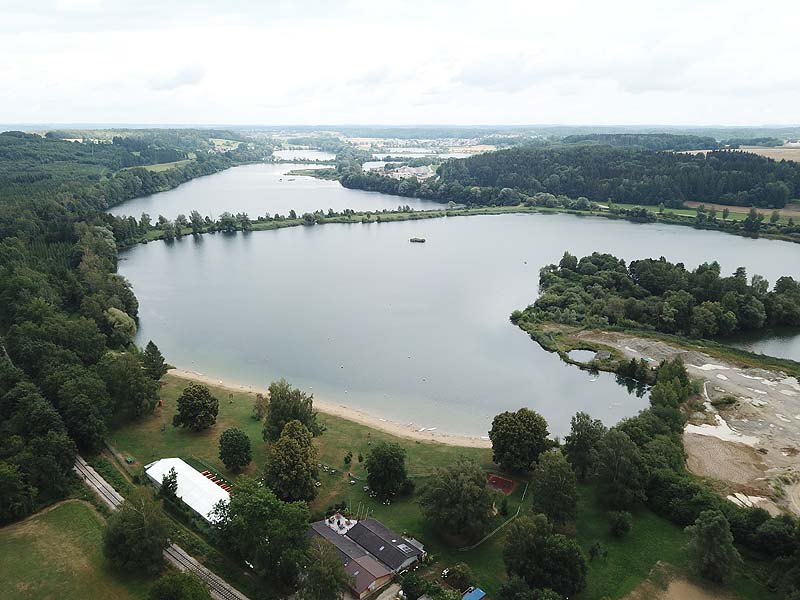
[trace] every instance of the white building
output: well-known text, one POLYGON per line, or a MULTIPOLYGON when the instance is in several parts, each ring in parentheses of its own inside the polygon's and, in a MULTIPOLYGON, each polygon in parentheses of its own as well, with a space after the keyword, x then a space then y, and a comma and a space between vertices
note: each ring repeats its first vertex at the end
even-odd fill
POLYGON ((164 476, 174 469, 177 475, 177 497, 208 521, 212 522, 210 515, 217 503, 222 500, 228 503, 230 495, 221 482, 216 482, 210 473, 201 473, 179 458, 163 458, 145 466, 145 471, 147 475, 157 486, 161 485, 164 476))

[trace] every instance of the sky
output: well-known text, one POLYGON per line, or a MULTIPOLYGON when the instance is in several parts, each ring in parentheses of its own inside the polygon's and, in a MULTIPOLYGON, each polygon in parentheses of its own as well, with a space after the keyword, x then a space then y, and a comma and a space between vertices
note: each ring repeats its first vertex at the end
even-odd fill
POLYGON ((800 123, 800 1, 774 0, 755 4, 750 0, 589 1, 489 0, 366 1, 178 0, 0 0, 0 121, 7 123, 253 124, 517 125, 524 124, 603 125, 791 125, 800 123))

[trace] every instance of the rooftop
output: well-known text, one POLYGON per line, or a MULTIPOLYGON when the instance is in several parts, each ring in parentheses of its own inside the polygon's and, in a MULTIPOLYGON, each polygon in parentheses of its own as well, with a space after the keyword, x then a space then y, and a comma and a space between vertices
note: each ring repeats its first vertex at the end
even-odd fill
POLYGON ((163 458, 145 466, 145 471, 153 482, 160 486, 164 476, 168 474, 170 470, 174 468, 177 474, 177 496, 185 503, 208 521, 211 522, 210 514, 217 503, 221 500, 227 502, 230 496, 228 492, 211 480, 199 472, 180 458, 163 458))

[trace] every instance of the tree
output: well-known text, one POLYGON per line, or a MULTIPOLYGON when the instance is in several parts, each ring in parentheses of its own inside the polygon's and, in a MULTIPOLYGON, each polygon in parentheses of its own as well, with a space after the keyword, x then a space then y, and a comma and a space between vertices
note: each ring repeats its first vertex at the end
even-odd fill
POLYGON ((564 596, 570 597, 579 592, 585 587, 587 566, 577 542, 560 534, 554 534, 551 526, 544 515, 536 515, 532 517, 523 516, 517 519, 509 525, 503 550, 503 556, 508 574, 522 579, 533 589, 550 589, 564 596))
POLYGON ((221 502, 215 507, 212 517, 223 544, 239 559, 248 561, 258 575, 276 579, 286 584, 290 584, 296 581, 305 558, 309 514, 307 506, 302 502, 289 503, 281 502, 270 489, 250 477, 239 477, 228 503, 221 502))
POLYGON ((563 450, 566 458, 572 465, 578 478, 584 479, 595 470, 598 460, 598 447, 607 430, 600 420, 592 419, 586 412, 578 412, 571 418, 571 431, 565 438, 563 450))
POLYGON ((307 560, 306 576, 303 581, 299 595, 300 600, 337 600, 341 598, 348 587, 350 579, 346 573, 337 550, 329 541, 316 537, 310 541, 306 554, 307 560))
POLYGON ((238 471, 252 461, 251 443, 246 433, 240 429, 236 428, 229 428, 222 433, 219 442, 219 457, 228 469, 234 471, 238 471))
POLYGON ((423 513, 433 524, 451 534, 473 536, 483 533, 489 521, 492 499, 487 486, 486 474, 475 461, 461 457, 454 463, 442 468, 438 468, 426 486, 421 490, 419 501, 423 513))
POLYGON ((209 590, 203 582, 195 575, 189 572, 173 572, 175 571, 164 574, 156 581, 151 588, 148 596, 149 600, 211 600, 211 596, 209 590))
POLYGON ((29 513, 33 508, 37 492, 36 488, 26 482, 24 475, 20 471, 18 466, 10 463, 0 461, 0 523, 6 523, 22 517, 29 513))
POLYGON ((253 419, 259 421, 263 419, 267 411, 267 403, 265 398, 263 394, 257 392, 254 402, 253 409, 251 415, 253 419))
POLYGON ((456 590, 462 592, 471 586, 472 586, 475 581, 475 577, 471 569, 468 564, 461 562, 450 568, 447 577, 448 583, 456 590))
POLYGON ((395 495, 400 491, 407 478, 405 461, 406 453, 398 444, 381 441, 376 444, 368 454, 365 461, 365 467, 367 471, 367 481, 370 489, 376 493, 380 499, 385 499, 395 495))
POLYGON ((190 428, 197 431, 211 427, 215 423, 218 412, 219 402, 205 385, 191 382, 183 391, 177 402, 177 412, 173 417, 173 426, 177 427, 181 426, 190 428))
POLYGON ((610 531, 616 538, 622 538, 628 535, 632 527, 633 522, 631 513, 626 511, 613 511, 609 513, 609 525, 610 531))
POLYGON ((604 437, 600 445, 598 473, 604 500, 610 507, 620 509, 627 509, 645 500, 645 489, 647 474, 646 468, 639 449, 626 433, 616 428, 612 428, 604 437))
POLYGON ((152 574, 159 572, 163 566, 163 551, 168 545, 167 535, 170 529, 170 524, 147 490, 134 490, 116 512, 110 516, 103 538, 103 549, 106 557, 112 562, 123 568, 134 571, 142 571, 152 574))
POLYGON ((717 584, 722 584, 729 580, 734 570, 741 562, 741 557, 734 546, 729 524, 723 513, 717 510, 707 510, 700 513, 694 524, 687 527, 686 532, 690 535, 687 550, 691 558, 693 567, 699 575, 717 584))
POLYGON ((564 597, 550 589, 533 589, 522 579, 515 576, 503 583, 500 588, 498 596, 498 600, 563 600, 564 597))
POLYGON ((554 449, 542 454, 534 474, 533 485, 532 489, 535 507, 555 523, 562 524, 577 515, 577 499, 576 476, 560 450, 554 449))
POLYGON ((168 371, 164 358, 156 345, 151 341, 149 341, 144 351, 142 359, 143 367, 147 376, 155 381, 159 381, 168 371))
POLYGON ((177 495, 178 486, 177 473, 174 468, 170 468, 169 472, 163 475, 160 488, 159 489, 159 494, 164 498, 168 500, 175 500, 177 495))
POLYGON ((551 446, 548 436, 547 422, 541 415, 527 408, 522 408, 515 412, 503 412, 494 418, 489 435, 492 443, 493 457, 494 462, 506 469, 518 471, 528 470, 535 464, 540 454, 551 446))
POLYGON ((317 469, 317 453, 312 442, 312 436, 308 429, 297 419, 286 424, 279 439, 270 449, 264 476, 265 482, 282 500, 288 501, 313 499, 316 493, 315 485, 317 469))
POLYGON ((284 378, 269 385, 269 402, 265 419, 263 434, 265 441, 275 441, 279 438, 284 427, 289 421, 298 420, 315 436, 321 434, 323 429, 317 422, 317 412, 313 410, 313 395, 308 395, 304 392, 291 386, 284 378))
POLYGON ((100 361, 97 366, 97 370, 106 385, 109 395, 112 399, 112 410, 115 415, 131 418, 139 417, 152 412, 158 400, 158 384, 147 377, 138 358, 134 355, 129 353, 114 354, 108 353, 100 361))

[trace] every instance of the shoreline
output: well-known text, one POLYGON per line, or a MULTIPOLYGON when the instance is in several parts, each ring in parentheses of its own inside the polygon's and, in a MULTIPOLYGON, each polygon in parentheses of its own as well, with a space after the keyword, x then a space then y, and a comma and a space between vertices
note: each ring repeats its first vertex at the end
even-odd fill
MULTIPOLYGON (((491 441, 487 438, 435 431, 420 431, 406 424, 399 423, 332 401, 317 397, 314 393, 313 405, 318 412, 347 420, 399 437, 415 441, 439 443, 453 446, 475 448, 491 448, 491 441)), ((252 394, 261 393, 268 397, 268 390, 223 379, 195 371, 178 368, 171 368, 167 374, 183 379, 197 382, 231 391, 252 394)))

